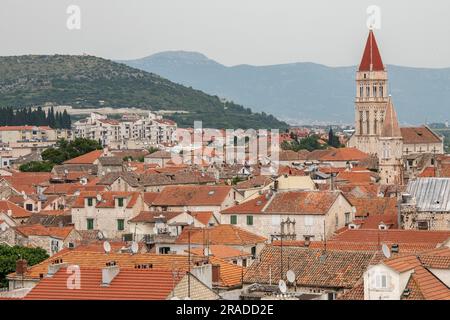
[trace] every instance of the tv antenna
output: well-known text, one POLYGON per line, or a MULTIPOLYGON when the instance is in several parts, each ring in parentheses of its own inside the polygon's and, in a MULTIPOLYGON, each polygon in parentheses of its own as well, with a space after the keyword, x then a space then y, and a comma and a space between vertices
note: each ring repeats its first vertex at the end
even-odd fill
POLYGON ((382 252, 385 257, 389 259, 391 256, 391 251, 387 245, 385 244, 383 244, 382 247, 382 252))
POLYGON ((287 281, 288 280, 290 283, 294 283, 295 281, 295 274, 293 270, 288 270, 286 274, 287 281))
POLYGON ((285 281, 284 280, 280 280, 278 286, 279 289, 282 294, 286 293, 287 291, 287 286, 285 281))
POLYGON ((109 242, 107 241, 106 240, 103 244, 103 248, 105 252, 106 253, 110 253, 111 249, 111 246, 109 242))

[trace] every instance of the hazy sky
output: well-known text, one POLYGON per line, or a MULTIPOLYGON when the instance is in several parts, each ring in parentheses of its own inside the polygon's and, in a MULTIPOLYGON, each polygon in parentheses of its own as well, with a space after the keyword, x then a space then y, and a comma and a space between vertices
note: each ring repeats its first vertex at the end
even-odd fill
POLYGON ((370 0, 149 0, 0 0, 0 55, 41 54, 51 54, 55 53, 76 54, 86 53, 112 59, 132 59, 167 50, 179 50, 198 51, 217 61, 227 65, 246 64, 260 65, 310 61, 333 66, 352 65, 359 63, 367 33, 366 22, 367 18, 366 9, 369 5, 378 5, 381 9, 381 30, 375 31, 385 63, 421 67, 450 67, 450 0, 370 0), (65 26, 69 16, 66 12, 68 6, 73 4, 81 7, 81 30, 70 30, 65 26))

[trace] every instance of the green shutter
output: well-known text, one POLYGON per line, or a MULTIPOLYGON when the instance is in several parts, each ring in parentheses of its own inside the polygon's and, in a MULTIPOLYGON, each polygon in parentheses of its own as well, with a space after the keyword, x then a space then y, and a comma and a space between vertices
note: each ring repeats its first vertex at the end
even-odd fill
POLYGON ((230 218, 230 224, 236 225, 237 223, 237 216, 235 215, 231 215, 230 218))
POLYGON ((247 225, 253 225, 253 216, 247 216, 247 225))
POLYGON ((124 199, 122 198, 118 198, 118 205, 119 207, 123 207, 124 203, 124 199))
POLYGON ((124 219, 118 219, 117 221, 117 225, 118 231, 123 231, 124 229, 124 219))
POLYGON ((94 228, 94 220, 92 218, 88 218, 90 219, 87 219, 87 230, 93 230, 94 228))
POLYGON ((88 198, 88 206, 93 206, 93 198, 88 198))

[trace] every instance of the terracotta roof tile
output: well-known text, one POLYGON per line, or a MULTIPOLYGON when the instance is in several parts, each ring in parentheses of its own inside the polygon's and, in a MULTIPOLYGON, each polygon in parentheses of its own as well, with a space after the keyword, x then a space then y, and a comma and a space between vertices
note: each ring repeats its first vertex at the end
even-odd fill
POLYGON ((241 203, 235 206, 233 206, 222 211, 220 212, 223 214, 256 214, 263 213, 263 210, 266 205, 269 201, 271 197, 267 194, 263 194, 253 199, 248 200, 241 203))
POLYGON ((369 155, 355 148, 336 148, 338 149, 333 149, 328 151, 328 152, 323 154, 319 159, 319 160, 324 161, 358 161, 367 159, 369 155))
POLYGON ((266 213, 279 213, 302 214, 317 214, 319 215, 326 214, 337 199, 341 193, 334 191, 290 191, 286 192, 281 192, 275 193, 272 200, 263 211, 266 213))
MULTIPOLYGON (((331 250, 327 250, 325 254, 322 249, 315 249, 287 247, 283 249, 283 260, 284 272, 290 269, 296 274, 296 282, 298 286, 329 288, 353 288, 362 275, 374 258, 374 252, 331 250)), ((281 248, 268 245, 261 251, 259 262, 254 262, 248 269, 244 277, 244 283, 269 283, 271 277, 272 283, 277 283, 280 278, 280 266, 281 248)))
POLYGON ((31 216, 31 212, 30 212, 19 206, 7 200, 0 200, 0 212, 4 212, 7 216, 9 211, 11 213, 11 217, 15 219, 23 218, 27 218, 31 216))
POLYGON ((68 272, 66 268, 62 268, 51 277, 42 279, 26 296, 24 300, 75 300, 79 299, 86 300, 164 300, 168 298, 173 289, 174 284, 177 284, 182 278, 181 276, 174 279, 173 274, 171 270, 134 269, 121 268, 118 274, 108 286, 102 285, 102 269, 90 268, 83 267, 79 269, 81 274, 80 281, 80 288, 75 290, 67 287, 68 272))
POLYGON ((153 203, 156 206, 220 206, 226 199, 226 198, 232 189, 230 186, 200 186, 168 186, 163 189, 153 203))
POLYGON ((75 158, 65 161, 64 164, 94 164, 94 163, 98 158, 102 156, 103 152, 103 150, 95 150, 75 158))
POLYGON ((15 227, 14 228, 16 231, 27 237, 32 236, 45 236, 57 238, 64 239, 74 230, 74 226, 62 227, 48 227, 38 224, 34 225, 23 225, 15 227))
POLYGON ((417 242, 434 244, 436 246, 444 242, 450 238, 450 231, 429 231, 409 230, 389 229, 385 230, 371 229, 356 229, 352 230, 348 229, 347 230, 332 237, 331 240, 353 242, 351 241, 364 242, 371 242, 375 243, 382 242, 380 243, 387 242, 400 244, 407 243, 417 243, 417 242))
POLYGON ((432 143, 440 143, 441 140, 432 130, 425 126, 421 127, 404 127, 400 128, 401 132, 401 136, 403 137, 403 144, 409 144, 432 143))
POLYGON ((133 192, 111 191, 98 192, 94 191, 82 191, 76 199, 72 207, 75 208, 85 208, 85 198, 94 198, 95 200, 98 195, 102 196, 100 202, 95 201, 95 208, 115 208, 115 198, 124 198, 128 199, 126 207, 131 209, 135 205, 139 197, 141 196, 139 192, 133 192))
POLYGON ((227 224, 222 224, 207 228, 184 228, 182 232, 174 243, 181 244, 188 244, 188 234, 190 231, 190 241, 194 244, 204 244, 208 243, 214 245, 253 245, 264 242, 268 239, 252 233, 236 226, 227 224))

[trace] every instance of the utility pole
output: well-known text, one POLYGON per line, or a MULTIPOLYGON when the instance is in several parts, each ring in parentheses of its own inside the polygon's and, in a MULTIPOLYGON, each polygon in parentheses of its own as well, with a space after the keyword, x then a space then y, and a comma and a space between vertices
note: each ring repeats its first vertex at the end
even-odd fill
POLYGON ((191 265, 191 246, 190 231, 192 230, 188 230, 188 298, 190 298, 190 277, 191 269, 190 271, 191 265))

